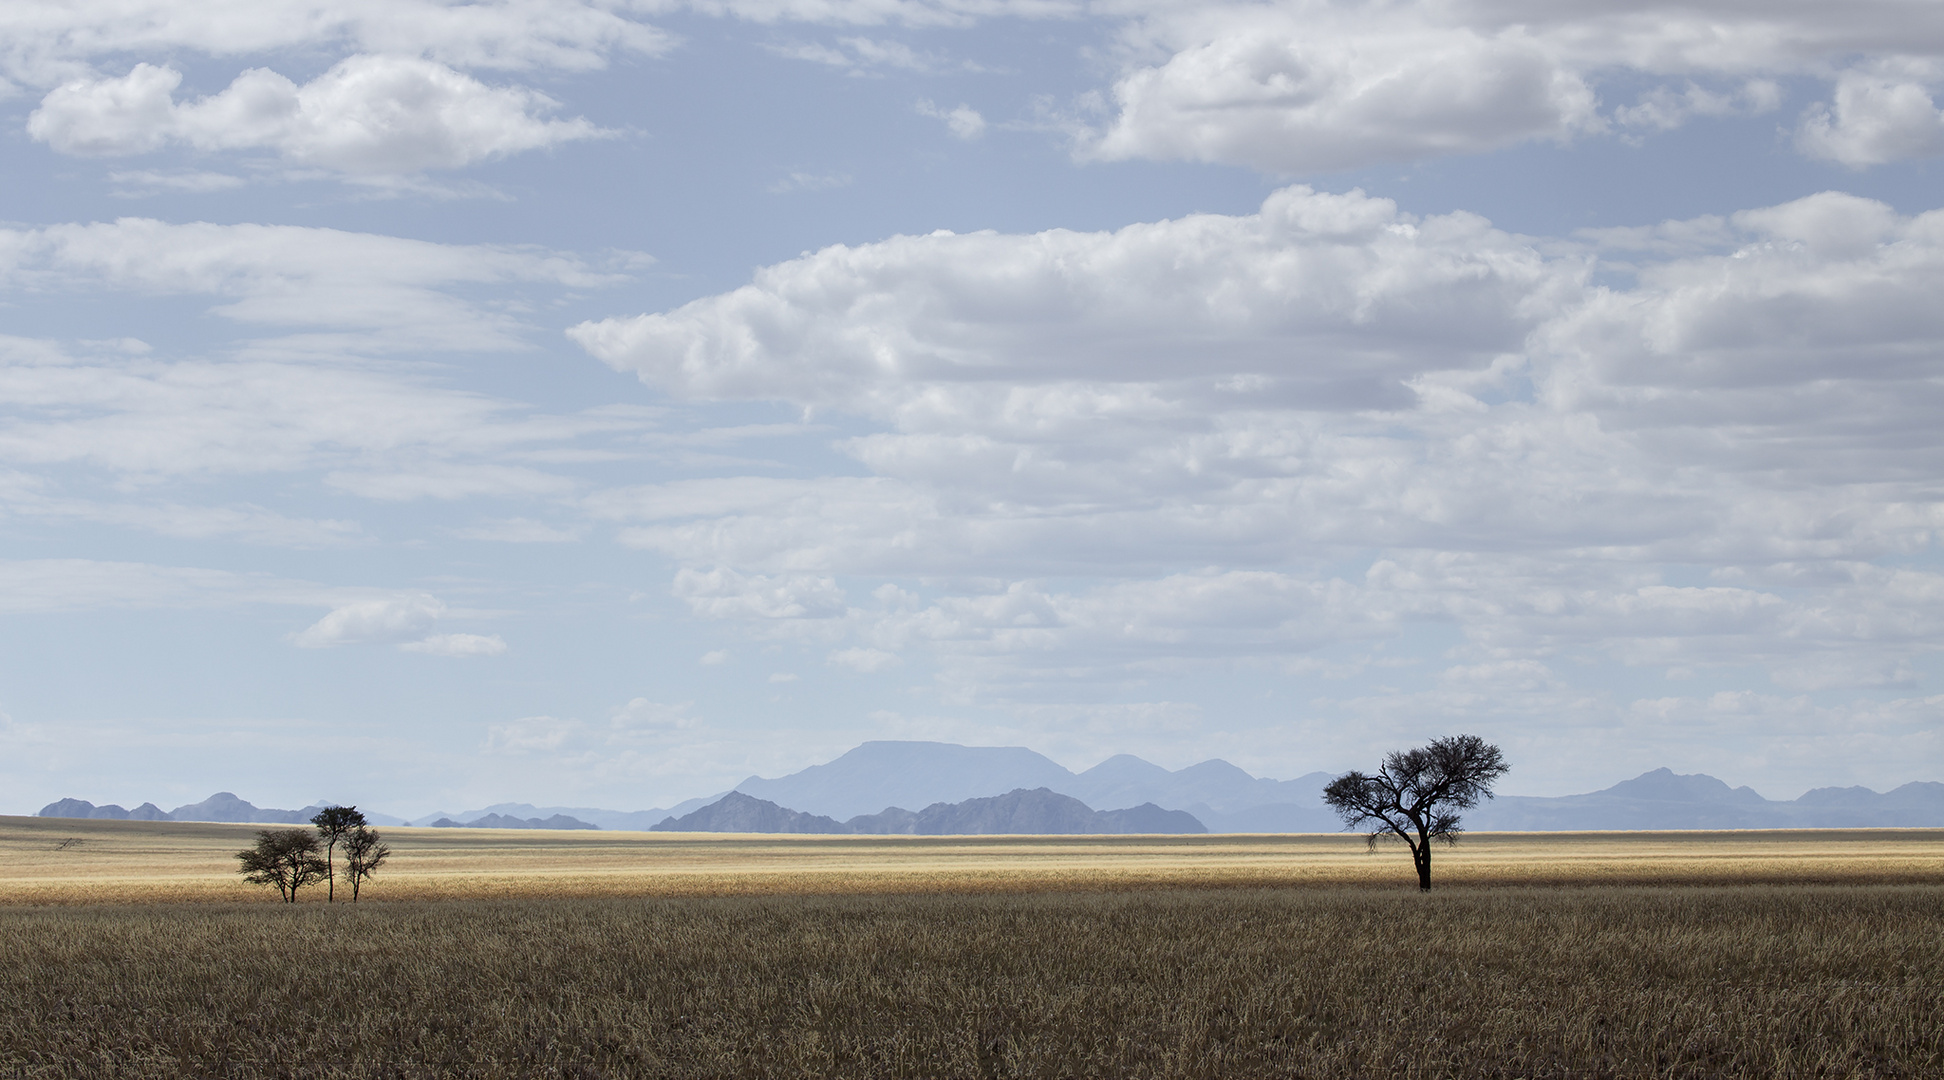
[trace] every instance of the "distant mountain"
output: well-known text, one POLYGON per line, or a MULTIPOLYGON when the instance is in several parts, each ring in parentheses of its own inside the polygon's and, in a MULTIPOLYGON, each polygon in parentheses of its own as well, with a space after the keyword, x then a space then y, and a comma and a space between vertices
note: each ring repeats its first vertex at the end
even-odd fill
POLYGON ((521 818, 493 813, 489 813, 474 820, 462 822, 443 817, 431 823, 432 827, 449 828, 538 829, 561 830, 596 830, 598 826, 565 815, 557 814, 545 819, 537 818, 521 818))
POLYGON ((800 812, 733 790, 717 801, 678 818, 672 816, 653 826, 651 831, 684 832, 809 834, 836 834, 850 831, 843 824, 829 817, 800 812))
MULTIPOLYGON (((126 820, 284 824, 305 824, 325 805, 320 803, 298 810, 259 808, 229 792, 219 792, 198 803, 188 804, 166 812, 152 803, 144 803, 131 812, 113 804, 98 807, 84 800, 63 799, 42 808, 37 816, 48 817, 126 820)), ((404 825, 404 820, 392 816, 366 812, 367 821, 376 825, 404 825)))
POLYGON ((144 803, 132 811, 115 804, 96 806, 88 801, 69 798, 60 800, 43 808, 38 815, 46 817, 81 818, 116 820, 170 820, 168 813, 151 803, 144 803))
POLYGON ((1160 833, 1203 833, 1208 831, 1190 814, 1149 805, 1099 813, 1078 800, 1043 787, 1034 790, 1016 789, 1005 795, 934 804, 916 812, 896 807, 840 822, 831 817, 800 812, 741 792, 731 792, 715 803, 678 818, 672 817, 654 826, 655 831, 871 835, 1056 835, 1160 833))
POLYGON ((1768 800, 1749 787, 1730 788, 1725 782, 1704 774, 1681 775, 1663 767, 1597 792, 1552 798, 1501 796, 1463 814, 1466 827, 1478 831, 1648 830, 1893 827, 1944 827, 1944 783, 1912 782, 1885 794, 1861 787, 1815 789, 1792 801, 1768 800))
POLYGON ((618 811, 587 807, 541 806, 524 803, 501 803, 474 810, 455 813, 440 811, 402 824, 435 826, 440 819, 468 822, 493 814, 525 819, 566 816, 605 830, 644 831, 671 815, 681 815, 719 799, 722 792, 705 797, 687 800, 672 807, 634 811, 618 811))
POLYGON ((1094 807, 1122 808, 1151 803, 1164 808, 1190 811, 1198 817, 1236 813, 1271 804, 1321 809, 1320 791, 1333 774, 1313 773, 1290 782, 1257 778, 1219 758, 1173 772, 1131 755, 1118 755, 1078 774, 1024 747, 970 747, 939 742, 868 741, 830 762, 775 779, 752 777, 737 785, 737 791, 807 812, 843 820, 889 807, 927 806, 1044 787, 1094 807))
POLYGON ((1075 778, 1070 771, 1042 755, 1021 747, 973 747, 931 742, 872 741, 864 743, 832 761, 778 779, 750 778, 735 786, 739 792, 807 812, 842 820, 896 806, 926 806, 940 802, 955 803, 971 798, 996 795, 1022 788, 1054 787, 1075 778))

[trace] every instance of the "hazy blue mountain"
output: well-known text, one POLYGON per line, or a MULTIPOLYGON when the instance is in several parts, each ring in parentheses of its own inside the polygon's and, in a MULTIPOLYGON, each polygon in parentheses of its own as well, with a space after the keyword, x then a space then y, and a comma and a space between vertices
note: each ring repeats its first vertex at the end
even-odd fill
POLYGON ((828 816, 804 813, 737 791, 679 818, 671 817, 655 826, 655 831, 818 834, 911 835, 1051 835, 1165 833, 1201 833, 1207 830, 1190 814, 1149 805, 1098 813, 1078 800, 1043 787, 953 803, 935 803, 918 812, 896 807, 840 822, 828 816))
POLYGON ((1915 782, 1883 794, 1862 787, 1817 789, 1791 801, 1768 800, 1749 787, 1730 788, 1725 782, 1704 774, 1681 775, 1664 767, 1593 793, 1549 798, 1502 796, 1463 814, 1467 828, 1480 831, 1655 830, 1944 826, 1944 783, 1915 782))
POLYGON ((814 766, 778 779, 752 777, 737 785, 735 790, 788 807, 841 820, 895 806, 925 806, 999 794, 1021 788, 1051 787, 1073 779, 1073 774, 1049 758, 1022 747, 971 747, 935 742, 877 741, 864 743, 827 764, 814 766))
MULTIPOLYGON (((200 802, 181 806, 172 811, 165 811, 151 802, 145 802, 131 812, 114 803, 98 807, 86 800, 63 799, 43 807, 37 816, 152 821, 183 821, 282 824, 305 824, 325 805, 314 804, 301 810, 286 810, 257 807, 229 792, 219 792, 200 802)), ((404 825, 403 819, 367 812, 367 820, 374 825, 404 825)))
POLYGON ((678 818, 670 817, 654 826, 652 831, 742 833, 817 834, 849 832, 843 824, 829 817, 799 812, 738 791, 731 791, 715 802, 678 818))
POLYGON ((431 827, 446 828, 544 829, 559 830, 594 830, 599 827, 565 815, 557 814, 544 819, 538 817, 522 818, 494 813, 488 813, 476 819, 462 822, 448 818, 442 818, 431 823, 431 827))
POLYGON ((566 816, 604 830, 627 831, 646 831, 670 816, 680 816, 718 800, 723 792, 705 797, 687 800, 671 807, 632 811, 620 811, 587 807, 540 806, 524 803, 501 803, 474 810, 455 813, 440 811, 401 824, 435 826, 441 818, 458 822, 470 822, 490 814, 526 819, 566 816))
POLYGON ((1332 775, 1317 772, 1290 782, 1262 779, 1218 758, 1173 772, 1131 755, 1117 755, 1077 775, 1041 754, 1022 747, 971 747, 939 742, 878 741, 865 743, 832 761, 776 779, 753 777, 736 786, 736 790, 808 812, 844 819, 890 807, 926 806, 1043 787, 1076 798, 1090 807, 1123 808, 1150 802, 1167 809, 1227 813, 1272 804, 1320 807, 1320 790, 1332 775))

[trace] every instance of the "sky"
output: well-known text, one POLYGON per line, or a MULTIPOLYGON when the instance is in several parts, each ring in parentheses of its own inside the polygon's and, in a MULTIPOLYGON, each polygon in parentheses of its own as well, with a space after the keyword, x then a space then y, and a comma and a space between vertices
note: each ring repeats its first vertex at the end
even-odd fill
POLYGON ((1812 787, 1944 779, 1944 167, 1944 11, 1914 0, 1425 0, 1253 3, 1114 0, 12 0, 0 19, 0 813, 30 813, 58 797, 170 807, 225 789, 268 807, 332 800, 404 815, 498 802, 645 809, 825 761, 868 738, 1030 746, 1077 770, 1124 752, 1176 769, 1215 756, 1270 777, 1374 766, 1383 752, 1466 731, 1505 748, 1510 794, 1586 792, 1663 765, 1790 799, 1812 787))

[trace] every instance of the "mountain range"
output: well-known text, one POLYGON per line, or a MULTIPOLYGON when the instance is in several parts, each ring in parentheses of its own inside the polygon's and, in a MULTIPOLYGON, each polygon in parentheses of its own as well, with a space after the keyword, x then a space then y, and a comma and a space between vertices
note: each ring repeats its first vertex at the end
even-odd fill
MULTIPOLYGON (((1219 758, 1172 771, 1130 755, 1118 755, 1078 774, 1025 747, 967 747, 934 742, 867 741, 836 759, 778 778, 749 777, 732 790, 787 810, 844 825, 861 816, 928 813, 934 807, 1040 789, 1076 800, 1090 811, 1113 812, 1152 803, 1158 810, 1185 811, 1210 832, 1335 832, 1342 825, 1321 800, 1321 790, 1334 773, 1314 772, 1289 781, 1259 778, 1219 758)), ((1792 801, 1772 800, 1704 774, 1681 775, 1663 767, 1597 792, 1559 797, 1502 796, 1463 814, 1467 828, 1484 831, 1893 827, 1944 826, 1944 782, 1912 782, 1885 794, 1861 787, 1815 789, 1792 801)), ((367 812, 374 824, 480 823, 490 815, 525 822, 563 817, 601 829, 646 830, 720 802, 726 791, 661 808, 631 811, 505 803, 457 814, 440 812, 409 821, 367 812)), ((227 792, 166 812, 148 802, 132 811, 66 798, 41 810, 43 816, 127 818, 136 820, 303 822, 319 807, 290 811, 257 808, 227 792)))
MULTIPOLYGON (((133 810, 128 810, 117 804, 97 806, 88 801, 69 798, 60 800, 41 809, 37 816, 118 820, 292 824, 306 824, 317 812, 332 804, 316 803, 297 811, 258 807, 229 792, 219 792, 200 802, 184 805, 165 812, 151 802, 145 802, 133 810)), ((366 819, 374 825, 406 825, 405 819, 366 811, 366 819)))
POLYGON ((1121 810, 1095 811, 1080 800, 1043 788, 1017 789, 1000 796, 968 799, 957 803, 935 803, 917 812, 895 807, 840 822, 831 817, 792 810, 736 790, 716 801, 678 818, 672 816, 653 827, 654 831, 875 835, 985 835, 1188 834, 1208 832, 1201 822, 1185 811, 1163 809, 1151 803, 1121 810))

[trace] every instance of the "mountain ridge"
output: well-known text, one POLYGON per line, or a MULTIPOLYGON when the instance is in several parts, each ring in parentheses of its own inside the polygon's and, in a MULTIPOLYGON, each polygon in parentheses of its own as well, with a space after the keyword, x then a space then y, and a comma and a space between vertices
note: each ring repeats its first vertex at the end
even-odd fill
MULTIPOLYGON (((1219 758, 1171 771, 1130 754, 1115 755, 1078 774, 1025 747, 968 747, 947 743, 880 740, 865 743, 829 762, 773 779, 751 777, 731 790, 799 812, 840 822, 901 807, 956 803, 1042 787, 1107 812, 1151 803, 1157 810, 1186 812, 1211 832, 1335 832, 1342 825, 1321 799, 1322 788, 1334 774, 1316 771, 1289 781, 1258 778, 1219 758)), ((1750 787, 1735 787, 1707 774, 1678 774, 1663 766, 1594 792, 1563 796, 1501 796, 1463 814, 1466 827, 1477 831, 1911 827, 1944 827, 1944 782, 1914 781, 1886 793, 1860 786, 1815 788, 1792 800, 1768 800, 1750 787)), ((526 821, 563 816, 603 829, 644 830, 718 802, 728 793, 720 792, 662 809, 627 811, 505 803, 459 814, 440 812, 410 821, 366 811, 375 825, 429 825, 441 819, 470 822, 492 815, 526 821)), ((71 798, 49 803, 39 816, 127 819, 302 823, 323 804, 292 811, 256 807, 228 792, 168 812, 145 802, 132 811, 71 798)))
POLYGON ((1149 802, 1139 807, 1097 812, 1075 798, 1043 788, 1016 789, 1003 795, 968 799, 957 803, 934 803, 916 812, 893 806, 874 814, 856 816, 842 823, 831 817, 794 810, 740 791, 730 791, 719 800, 679 818, 670 816, 651 831, 852 835, 1124 835, 1146 833, 1179 834, 1206 833, 1207 829, 1188 812, 1162 809, 1149 802))

